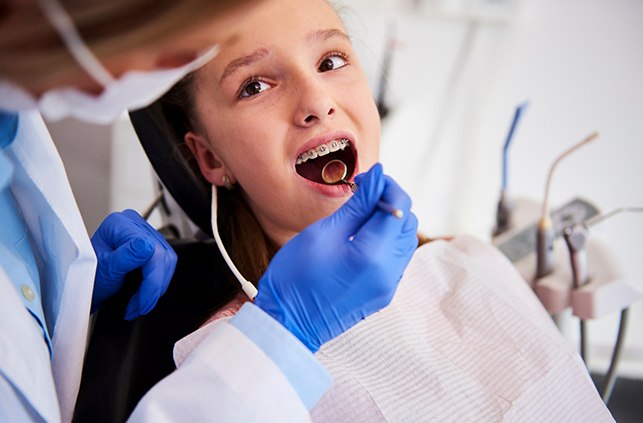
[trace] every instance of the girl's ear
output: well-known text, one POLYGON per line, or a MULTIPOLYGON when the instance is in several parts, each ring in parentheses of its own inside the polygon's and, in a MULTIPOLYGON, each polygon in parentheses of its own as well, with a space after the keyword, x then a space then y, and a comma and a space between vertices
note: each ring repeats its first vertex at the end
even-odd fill
POLYGON ((207 140, 202 136, 190 131, 184 135, 184 139, 189 148, 196 159, 202 174, 209 183, 218 186, 224 186, 226 177, 229 184, 235 182, 227 170, 224 164, 213 150, 207 140))

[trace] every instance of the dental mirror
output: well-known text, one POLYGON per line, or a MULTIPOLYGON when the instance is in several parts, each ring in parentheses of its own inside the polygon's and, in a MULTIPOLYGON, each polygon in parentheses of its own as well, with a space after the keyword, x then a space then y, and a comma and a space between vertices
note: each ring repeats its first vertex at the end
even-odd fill
MULTIPOLYGON (((321 174, 323 181, 327 184, 336 184, 340 182, 349 185, 352 192, 354 193, 358 188, 356 184, 345 179, 347 175, 347 166, 342 160, 335 159, 328 162, 322 169, 321 174)), ((382 201, 378 201, 377 206, 381 209, 389 213, 400 220, 404 215, 403 211, 395 208, 388 204, 382 201)))
POLYGON ((328 162, 322 169, 321 174, 323 181, 327 184, 336 184, 340 182, 346 184, 350 186, 352 192, 355 192, 357 188, 357 185, 345 179, 347 175, 347 166, 344 162, 340 160, 335 159, 328 162))

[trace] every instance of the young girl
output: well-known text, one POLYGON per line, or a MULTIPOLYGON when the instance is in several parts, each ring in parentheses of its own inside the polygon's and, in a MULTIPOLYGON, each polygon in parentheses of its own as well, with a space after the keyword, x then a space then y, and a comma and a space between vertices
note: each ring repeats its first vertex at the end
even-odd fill
MULTIPOLYGON (((350 184, 356 175, 378 165, 380 125, 376 107, 345 28, 333 8, 324 0, 308 0, 303 7, 301 0, 277 0, 265 3, 252 14, 250 30, 221 47, 221 53, 213 61, 182 82, 163 100, 172 126, 181 134, 208 182, 219 187, 219 226, 235 263, 247 280, 258 281, 278 248, 313 222, 334 212, 352 195, 350 184), (333 159, 346 163, 346 176, 338 184, 327 184, 322 177, 323 168, 333 159)), ((492 247, 469 237, 458 237, 452 240, 428 243, 417 250, 390 305, 321 347, 316 356, 334 377, 334 384, 312 411, 313 421, 526 421, 612 421, 611 415, 602 403, 578 355, 564 342, 541 305, 509 262, 492 247)), ((222 319, 233 314, 247 298, 242 293, 206 325, 176 345, 175 358, 179 365, 196 343, 222 319)), ((309 264, 324 273, 323 261, 309 264)))

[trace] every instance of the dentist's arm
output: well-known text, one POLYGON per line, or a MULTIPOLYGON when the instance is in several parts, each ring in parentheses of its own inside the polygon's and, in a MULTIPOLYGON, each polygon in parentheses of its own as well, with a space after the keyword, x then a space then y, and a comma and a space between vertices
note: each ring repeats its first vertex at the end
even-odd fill
POLYGON ((331 378, 312 354, 324 343, 344 332, 362 319, 388 305, 394 295, 399 281, 417 245, 417 220, 410 210, 410 199, 393 180, 383 175, 381 166, 377 165, 367 173, 356 178, 359 188, 356 194, 334 214, 313 224, 281 248, 261 280, 255 304, 248 303, 228 322, 222 321, 192 353, 178 369, 152 389, 139 404, 131 417, 131 421, 163 421, 208 419, 225 422, 236 421, 307 421, 308 411, 331 385, 331 378), (405 212, 400 220, 376 207, 380 199, 405 212))

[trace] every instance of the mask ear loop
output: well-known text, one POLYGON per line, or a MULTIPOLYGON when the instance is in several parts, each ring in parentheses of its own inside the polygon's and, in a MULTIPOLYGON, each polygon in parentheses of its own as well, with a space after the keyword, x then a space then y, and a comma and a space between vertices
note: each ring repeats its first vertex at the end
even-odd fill
POLYGON ((88 47, 82 38, 71 19, 58 0, 38 0, 41 9, 49 22, 61 38, 70 53, 81 67, 97 82, 103 87, 114 81, 113 77, 88 47))
POLYGON ((254 300, 258 292, 256 287, 250 282, 244 278, 234 264, 227 252, 223 244, 218 230, 217 213, 218 212, 217 189, 215 185, 212 185, 211 224, 214 237, 221 253, 228 266, 235 276, 241 285, 242 289, 251 300, 254 300))

